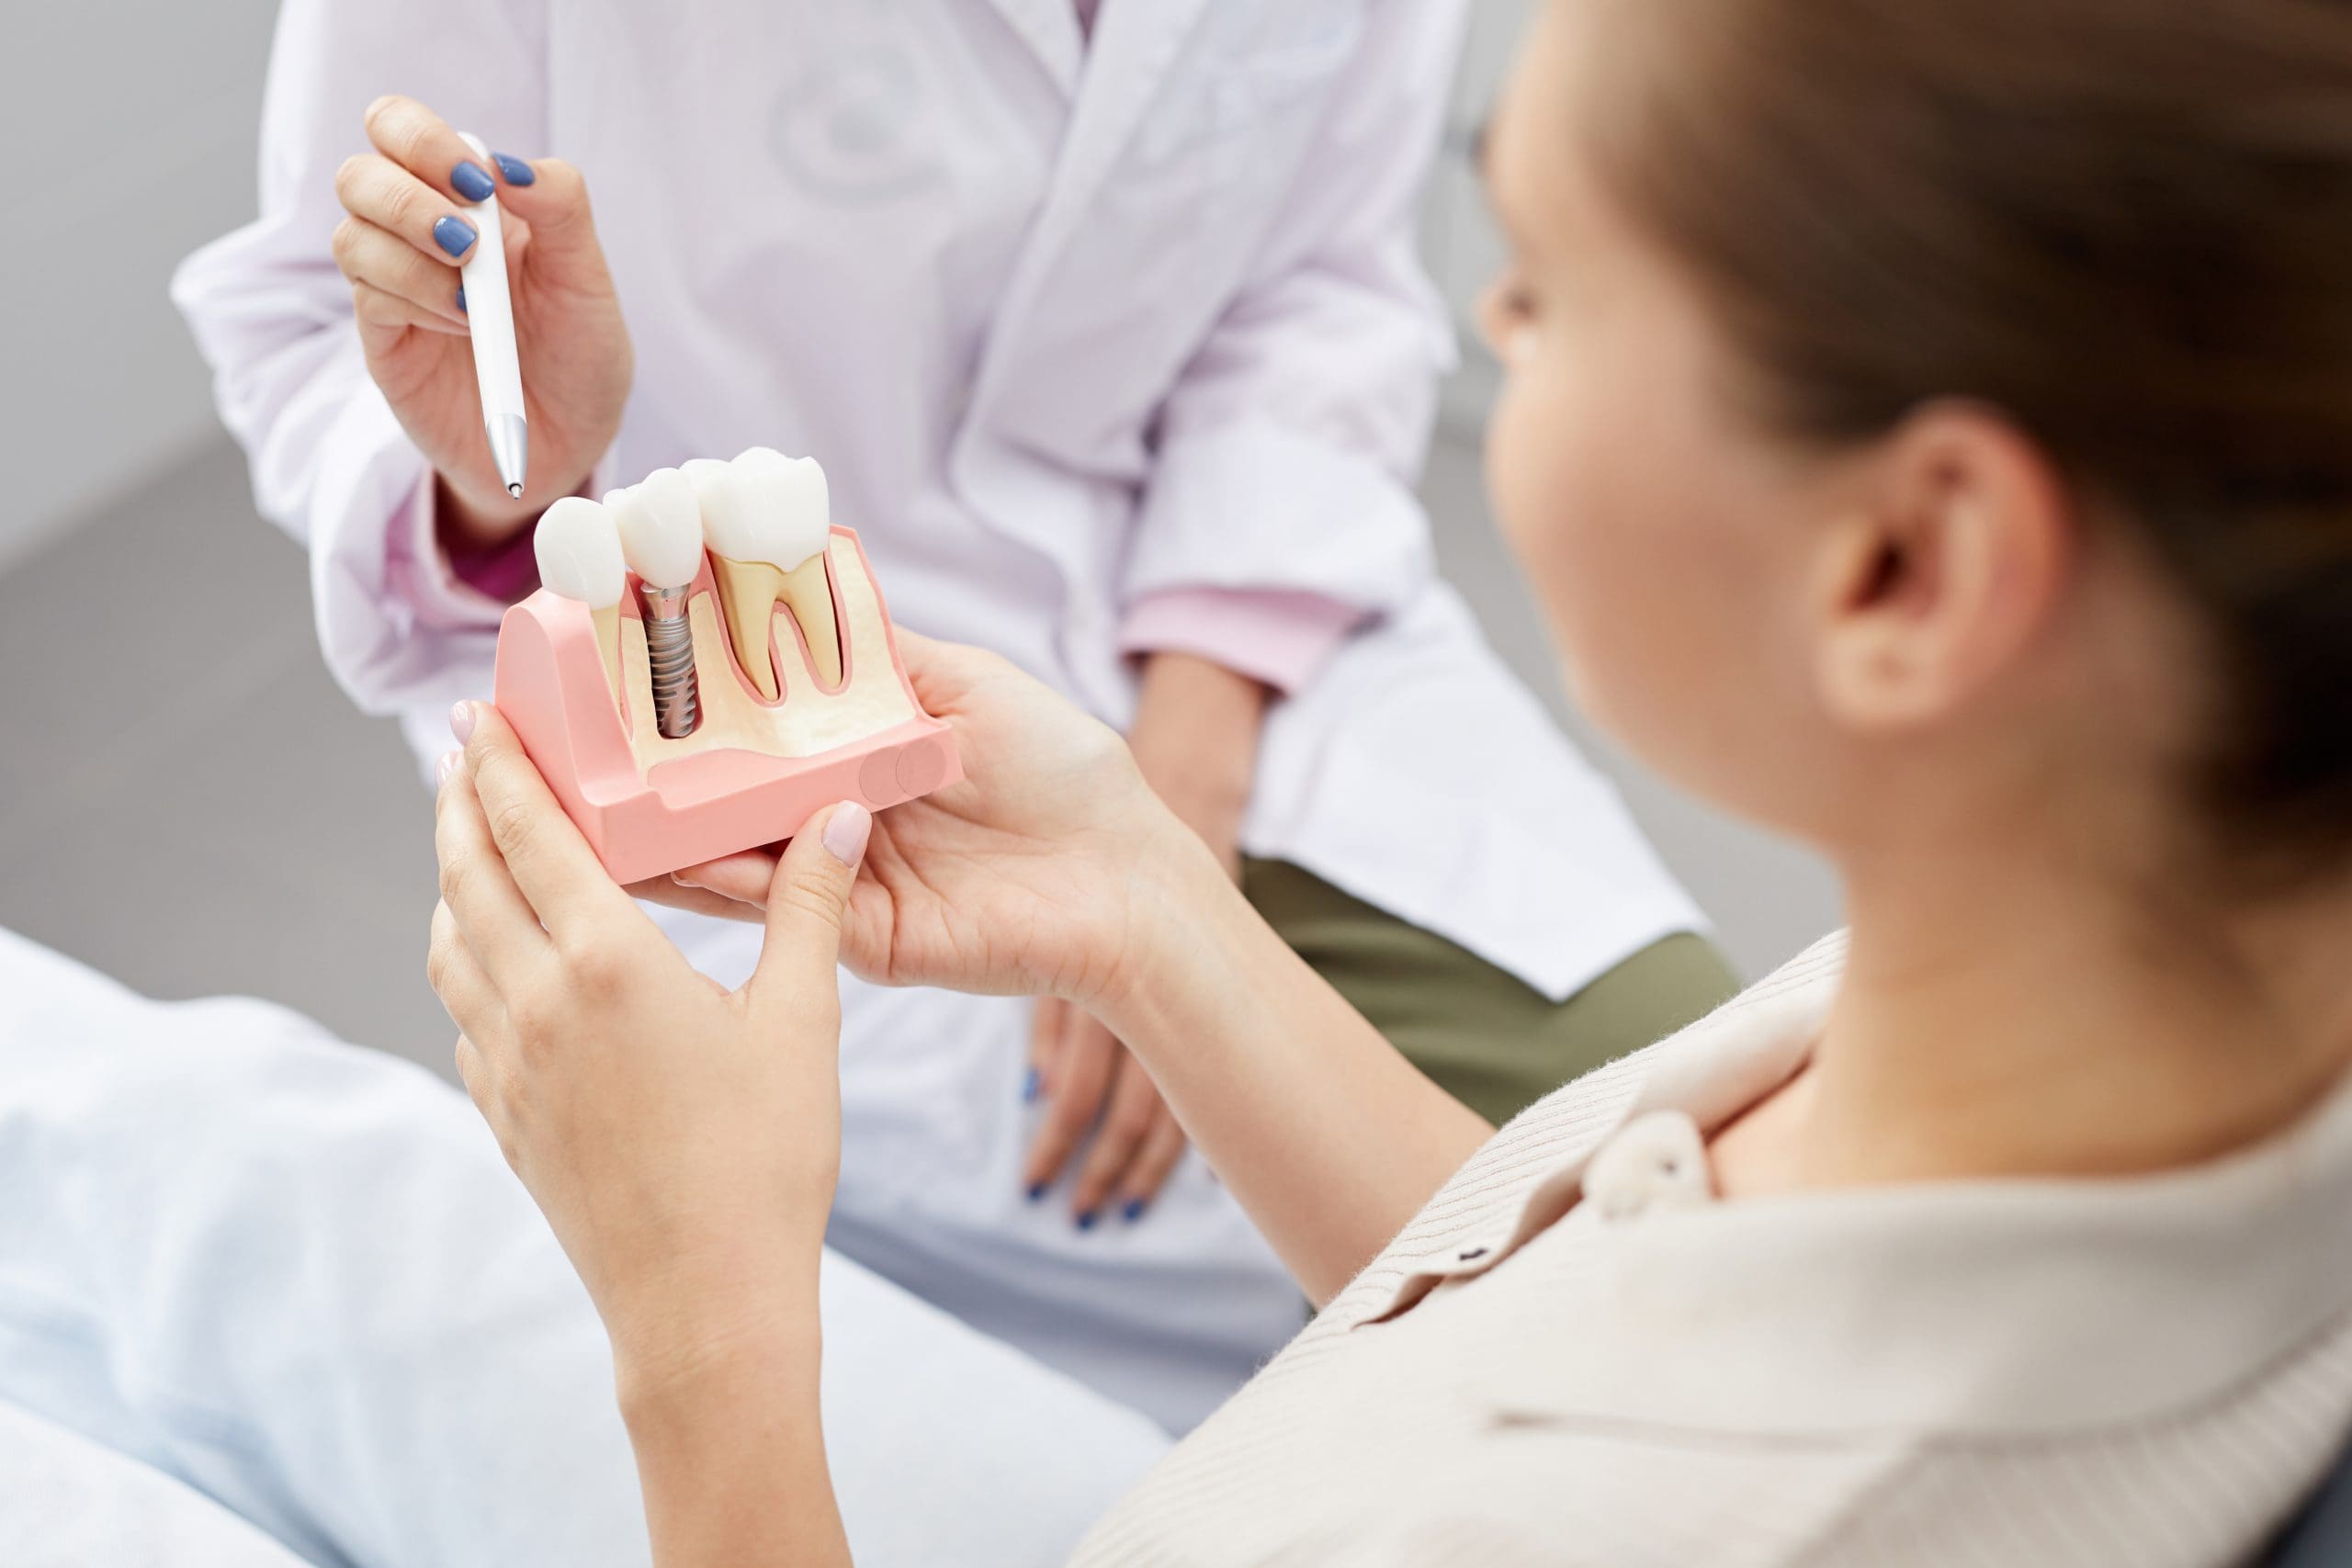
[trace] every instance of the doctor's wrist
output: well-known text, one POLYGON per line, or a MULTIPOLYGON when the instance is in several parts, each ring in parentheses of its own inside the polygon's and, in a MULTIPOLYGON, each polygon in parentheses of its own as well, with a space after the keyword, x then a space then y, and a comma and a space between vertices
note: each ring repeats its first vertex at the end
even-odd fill
POLYGON ((529 530, 546 503, 515 500, 501 491, 496 501, 472 495, 437 469, 434 476, 433 497, 435 535, 445 555, 454 560, 493 553, 514 543, 529 530))
POLYGON ((452 560, 500 552, 526 536, 547 508, 564 496, 587 495, 594 477, 593 471, 548 486, 543 493, 535 484, 519 500, 494 487, 483 492, 452 479, 444 470, 435 469, 433 493, 435 536, 443 551, 452 560))

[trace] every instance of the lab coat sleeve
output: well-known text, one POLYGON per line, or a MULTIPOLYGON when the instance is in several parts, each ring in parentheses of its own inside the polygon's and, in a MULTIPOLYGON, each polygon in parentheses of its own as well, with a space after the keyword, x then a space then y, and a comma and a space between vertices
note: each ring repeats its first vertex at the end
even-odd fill
POLYGON ((1186 653, 1212 660, 1287 696, 1318 674, 1362 616, 1353 607, 1319 594, 1277 590, 1172 588, 1152 592, 1128 608, 1121 629, 1120 651, 1132 658, 1164 652, 1186 653))
POLYGON ((1366 618, 1397 609, 1433 575, 1428 524, 1414 493, 1433 416, 1438 379, 1454 362, 1449 316, 1417 257, 1418 201, 1441 130, 1465 9, 1459 0, 1379 0, 1248 281, 1194 355, 1159 412, 1155 455, 1123 583, 1130 613, 1170 589, 1238 589, 1316 594, 1366 618))
POLYGON ((386 92, 408 93, 496 145, 532 154, 545 144, 542 0, 407 0, 398 6, 348 4, 348 0, 286 0, 277 27, 263 108, 258 219, 187 257, 173 278, 173 294, 214 373, 215 398, 225 423, 248 454, 257 509, 310 549, 316 626, 331 671, 368 712, 391 712, 447 694, 456 680, 476 682, 503 604, 453 577, 434 541, 431 472, 367 371, 348 290, 331 256, 330 236, 343 214, 333 186, 342 160, 368 148, 362 120, 367 105, 386 92))

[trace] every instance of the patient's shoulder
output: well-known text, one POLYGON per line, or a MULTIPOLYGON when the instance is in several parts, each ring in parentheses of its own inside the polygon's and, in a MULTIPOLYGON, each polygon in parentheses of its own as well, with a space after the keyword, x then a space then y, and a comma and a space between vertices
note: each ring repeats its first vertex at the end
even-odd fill
POLYGON ((1804 1055, 1833 996, 1846 949, 1842 931, 1820 942, 1708 1016, 1659 1042, 1571 1081, 1531 1105, 1485 1143, 1323 1315, 1326 1326, 1351 1321, 1371 1303, 1389 1299, 1399 1281, 1428 1259, 1459 1247, 1487 1245, 1513 1227, 1548 1183, 1565 1192, 1589 1156, 1636 1111, 1668 1106, 1689 1111, 1704 1126, 1722 1120, 1780 1080, 1804 1055))

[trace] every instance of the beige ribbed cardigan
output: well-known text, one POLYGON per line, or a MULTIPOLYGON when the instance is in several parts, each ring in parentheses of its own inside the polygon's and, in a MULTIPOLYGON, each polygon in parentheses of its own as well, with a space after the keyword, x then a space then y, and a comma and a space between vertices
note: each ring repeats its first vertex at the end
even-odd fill
POLYGON ((1795 1071, 1825 1016, 1842 948, 1826 942, 1692 1030, 1555 1093, 1504 1129, 1328 1310, 1100 1524, 1076 1555, 1079 1564, 1765 1564, 2207 1565, 2243 1561, 2332 1462, 2352 1420, 2352 1090, 2340 1090, 2300 1127, 2250 1153, 2187 1173, 2129 1181, 2013 1181, 1878 1189, 1723 1202, 1706 1197, 1702 1138, 1795 1071))

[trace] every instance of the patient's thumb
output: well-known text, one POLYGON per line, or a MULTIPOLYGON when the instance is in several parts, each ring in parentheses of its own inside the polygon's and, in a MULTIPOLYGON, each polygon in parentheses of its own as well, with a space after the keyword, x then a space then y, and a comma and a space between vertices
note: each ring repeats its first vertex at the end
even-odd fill
POLYGON ((815 816, 789 843, 778 863, 768 894, 764 941, 755 987, 776 985, 797 987, 822 980, 830 984, 838 959, 843 917, 872 826, 871 810, 854 802, 844 802, 815 816))

